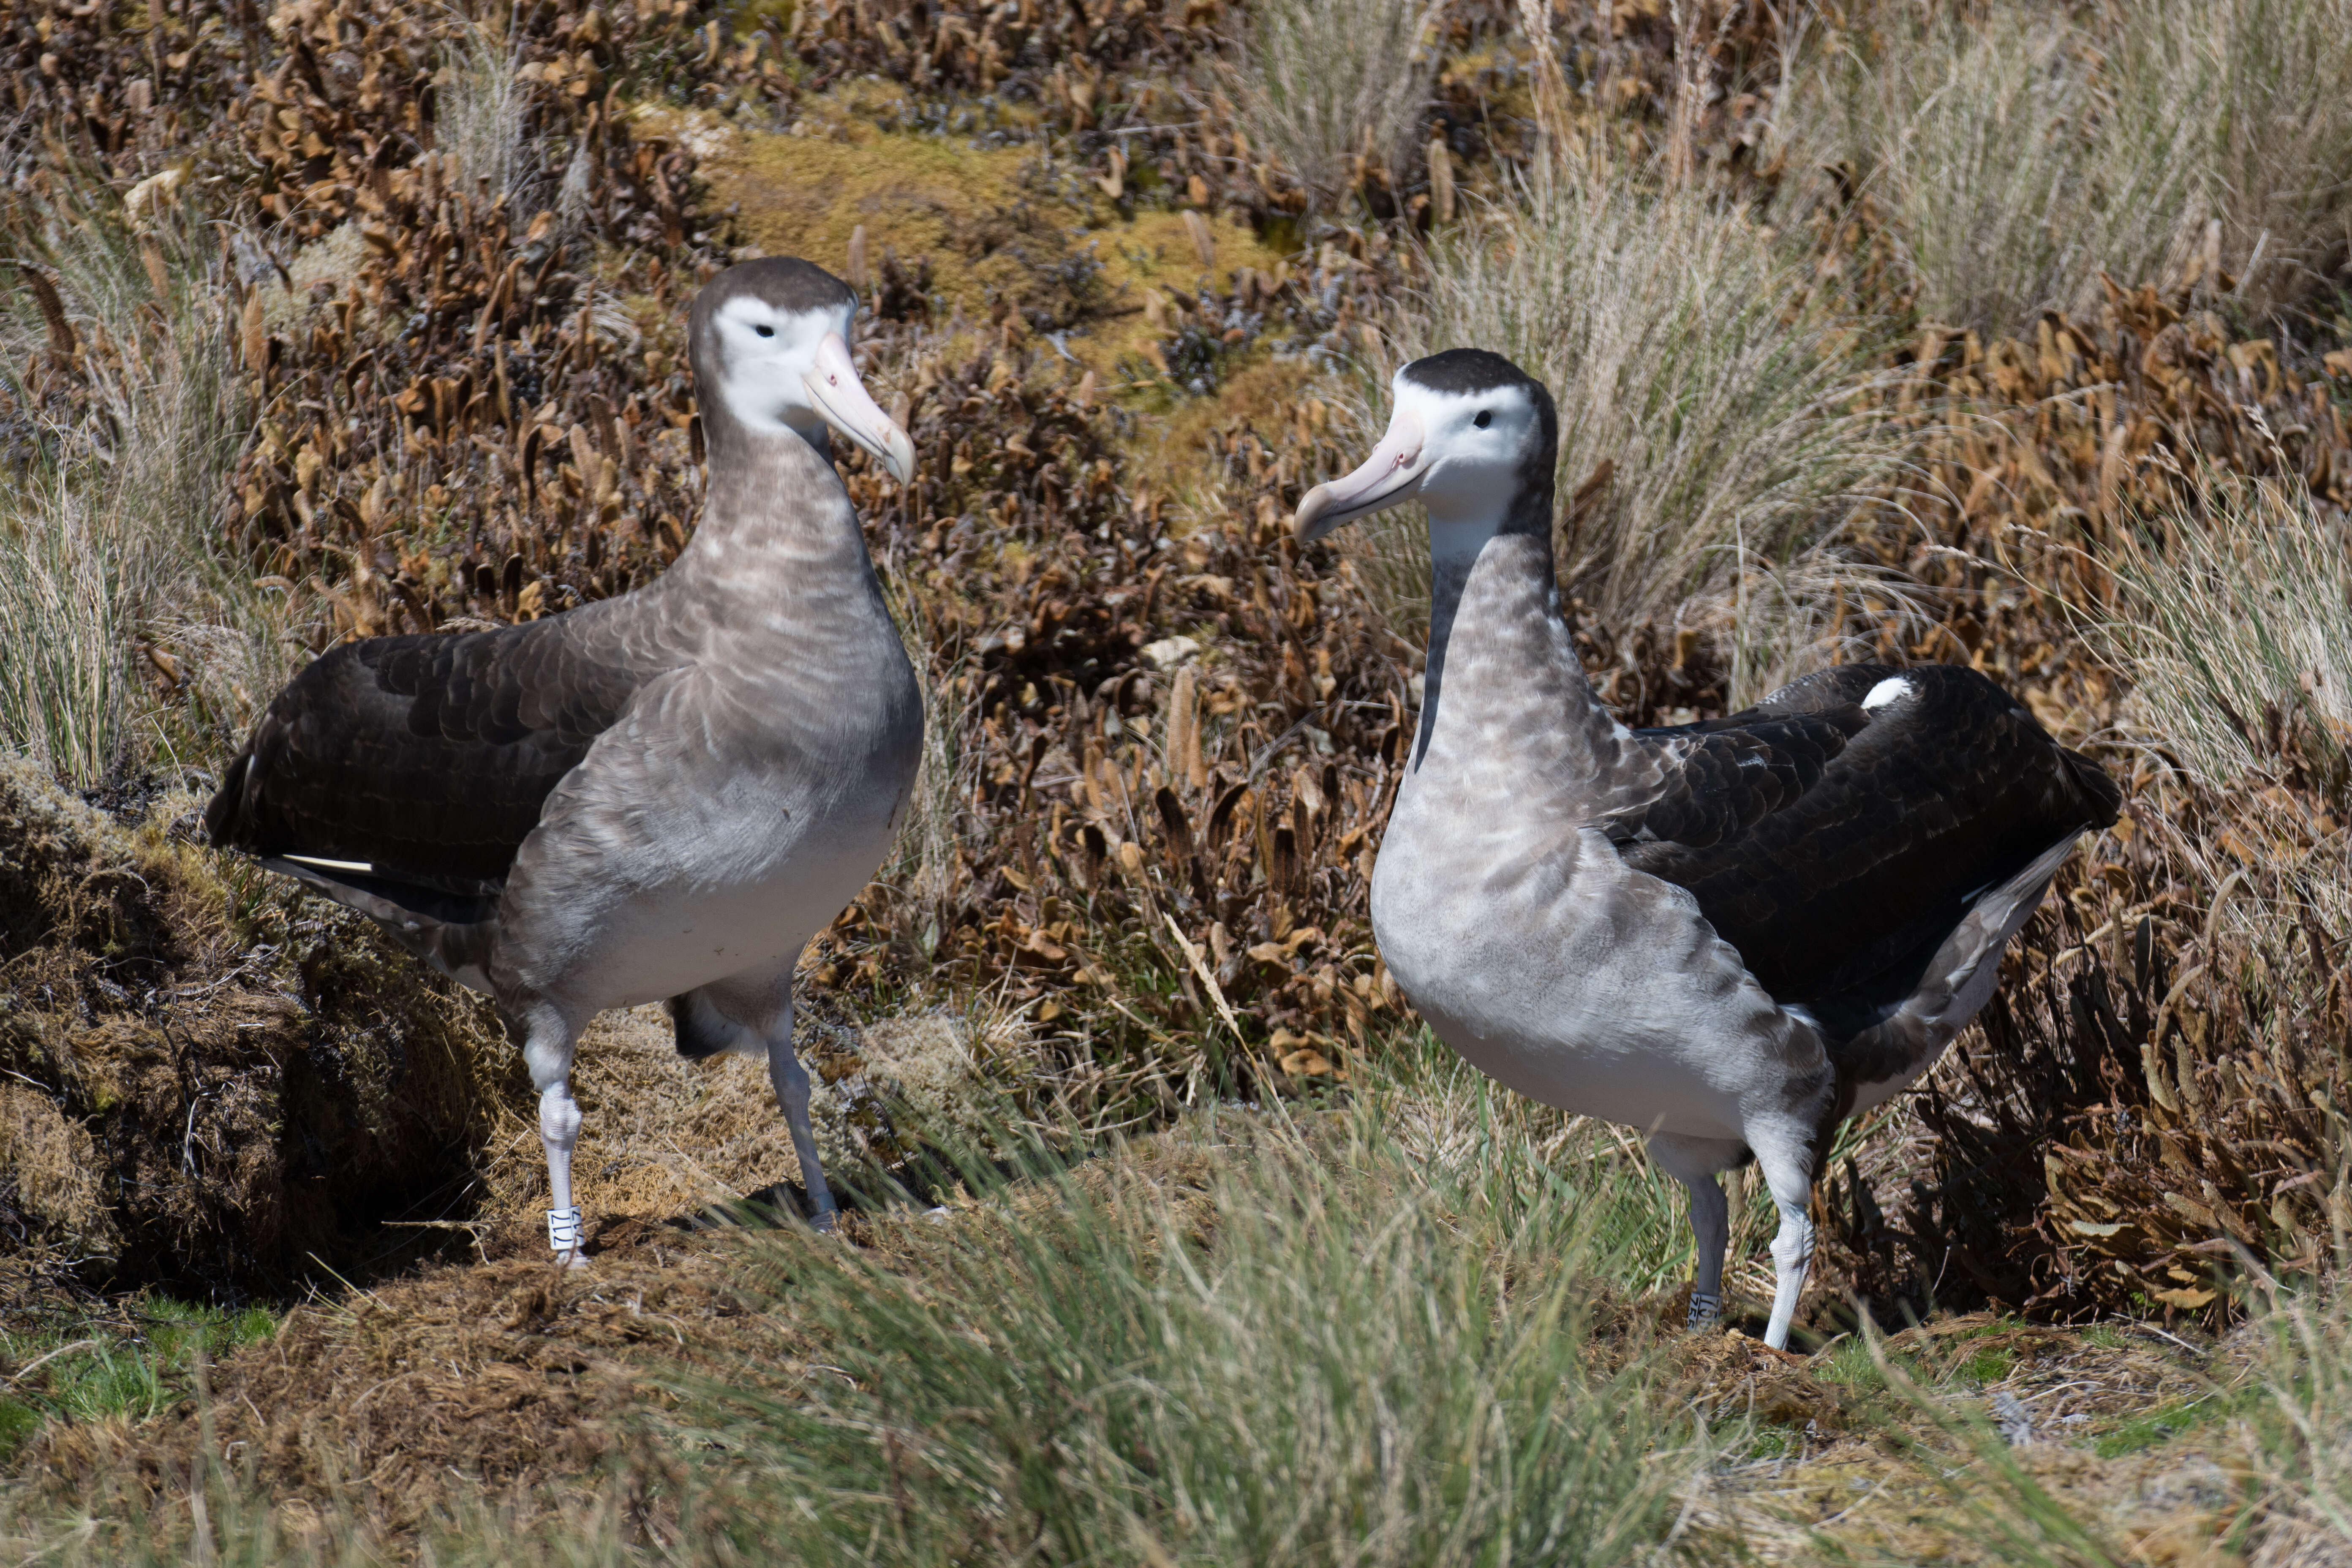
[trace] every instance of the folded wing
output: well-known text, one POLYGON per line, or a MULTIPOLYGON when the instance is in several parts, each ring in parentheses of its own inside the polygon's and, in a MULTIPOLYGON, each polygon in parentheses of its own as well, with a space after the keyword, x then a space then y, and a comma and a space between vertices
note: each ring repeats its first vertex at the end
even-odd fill
POLYGON ((464 918, 467 906, 496 896, 550 794, 603 731, 622 719, 640 684, 657 671, 593 651, 577 636, 554 636, 561 622, 545 621, 484 633, 368 639, 337 647, 309 665, 272 703, 231 765, 205 816, 215 844, 320 868, 332 877, 443 919, 464 918))
POLYGON ((1754 977, 1779 1001, 1809 1008, 1834 1041, 1870 1028, 1916 991, 1932 959, 1979 900, 2081 833, 2114 822, 2120 795, 2098 765, 2057 745, 2025 710, 1989 679, 1963 667, 1934 666, 1904 670, 1862 664, 1828 669, 1783 689, 1743 714, 1679 730, 1638 732, 1660 770, 1662 784, 1640 810, 1613 813, 1611 827, 1627 864, 1690 889, 1718 935, 1737 948, 1754 977))

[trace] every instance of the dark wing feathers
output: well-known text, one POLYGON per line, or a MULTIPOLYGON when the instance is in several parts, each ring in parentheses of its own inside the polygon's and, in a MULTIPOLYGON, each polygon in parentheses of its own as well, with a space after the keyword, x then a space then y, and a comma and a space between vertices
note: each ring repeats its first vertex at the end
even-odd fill
POLYGON ((544 621, 490 632, 449 636, 383 637, 341 645, 313 661, 273 701, 227 773, 205 816, 214 843, 267 856, 291 855, 369 862, 379 879, 476 896, 501 883, 552 789, 627 707, 644 674, 599 661, 556 630, 561 622, 544 621))
POLYGON ((1835 1036, 1846 1034, 1911 994, 1934 952, 1987 887, 2005 881, 2060 840, 2114 821, 2120 795, 2098 764, 2058 746, 2026 711, 1990 680, 1962 667, 1843 666, 1794 683, 1743 714, 1674 731, 1642 731, 1668 766, 1669 785, 1639 820, 1655 838, 1620 844, 1627 864, 1690 889, 1709 921, 1777 1000, 1811 1006, 1835 1036), (1909 693, 1871 712, 1858 705, 1874 685, 1899 674, 1909 693), (1769 755, 1750 763, 1748 751, 1710 749, 1733 736, 1746 736, 1769 755), (1724 783, 1727 759, 1739 769, 1724 783))
POLYGON ((1695 847, 1713 846, 1792 804, 1817 784, 1826 768, 1862 724, 1838 715, 1760 717, 1752 710, 1738 719, 1666 730, 1636 731, 1650 746, 1664 773, 1658 794, 1637 806, 1612 814, 1605 826, 1613 838, 1666 841, 1695 847))

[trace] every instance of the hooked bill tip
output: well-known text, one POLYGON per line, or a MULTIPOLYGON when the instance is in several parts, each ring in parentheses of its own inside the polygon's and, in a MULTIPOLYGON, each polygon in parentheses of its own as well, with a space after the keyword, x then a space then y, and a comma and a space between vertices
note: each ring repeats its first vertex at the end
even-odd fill
POLYGON ((1311 542, 1324 533, 1323 520, 1331 508, 1332 493, 1330 484, 1325 483, 1315 486, 1300 500, 1294 515, 1293 527, 1294 539, 1300 543, 1311 542))

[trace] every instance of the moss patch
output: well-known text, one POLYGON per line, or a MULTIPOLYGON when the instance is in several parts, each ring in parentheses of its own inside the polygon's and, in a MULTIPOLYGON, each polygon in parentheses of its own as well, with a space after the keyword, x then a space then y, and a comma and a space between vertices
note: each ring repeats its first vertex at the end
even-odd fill
POLYGON ((1113 201, 1097 183, 1100 174, 1053 158, 1037 145, 981 146, 971 139, 879 130, 866 116, 825 111, 833 100, 819 100, 802 133, 746 134, 715 120, 656 108, 638 111, 643 122, 698 149, 715 205, 731 213, 739 241, 770 254, 797 255, 845 273, 855 230, 866 228, 870 281, 878 281, 886 258, 921 285, 933 314, 983 328, 1016 317, 1015 331, 1063 332, 1063 349, 1078 366, 1108 379, 1166 331, 1145 308, 1148 290, 1230 292, 1238 268, 1272 274, 1283 258, 1231 214, 1196 214, 1211 249, 1205 265, 1183 212, 1113 201))

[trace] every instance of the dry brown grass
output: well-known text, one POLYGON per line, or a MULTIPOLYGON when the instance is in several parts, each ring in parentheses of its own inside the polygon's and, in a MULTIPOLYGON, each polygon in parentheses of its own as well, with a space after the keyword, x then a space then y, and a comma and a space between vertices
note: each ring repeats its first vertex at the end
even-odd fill
POLYGON ((0 637, 16 654, 0 669, 0 740, 84 785, 151 765, 180 738, 156 731, 152 688, 166 687, 194 713, 243 715, 248 703, 236 694, 276 682, 287 670, 284 620, 249 584, 249 571, 217 547, 223 481, 248 436, 251 407, 235 376, 233 332, 219 302, 225 270, 192 197, 183 199, 168 173, 137 209, 86 175, 0 216, 0 240, 20 256, 9 310, 0 310, 0 388, 27 440, 19 472, 0 500, 0 637))
MULTIPOLYGON (((1916 51, 1897 87, 1963 74, 2002 93, 1898 102, 1887 120, 1951 142, 1872 178, 1860 201, 1811 201, 1808 156, 1771 163, 1777 22, 1762 7, 1589 8, 1562 19, 1556 142, 1643 172, 1583 206, 1485 209, 1431 242, 1453 284, 1403 261, 1421 211, 1368 182, 1379 216, 1340 226, 1272 163, 1201 52, 1226 27, 1212 7, 1034 7, 963 2, 695 12, 537 7, 497 43, 518 76, 427 103, 415 71, 469 47, 464 23, 396 0, 344 0, 195 47, 196 18, 111 7, 2 16, 13 192, 51 180, 44 131, 121 191, 192 145, 231 259, 169 274, 228 326, 232 378, 256 412, 227 491, 187 512, 319 637, 516 619, 643 582, 674 553, 694 515, 690 388, 678 366, 678 318, 728 246, 838 259, 866 226, 885 396, 904 402, 923 471, 909 493, 845 468, 933 696, 938 735, 921 831, 813 956, 811 1059, 829 1077, 827 1137, 852 1164, 900 1156, 932 1134, 1010 1139, 1021 1121, 1159 1124, 1198 1103, 1244 1092, 1293 1104, 1361 1087, 1408 1023, 1362 921, 1414 664, 1375 561, 1279 542, 1304 486, 1361 455, 1322 367, 1431 321, 1514 352, 1576 392, 1587 426, 1563 493, 1608 460, 1567 550, 1603 694, 1631 722, 1722 710, 1779 659, 1966 658, 2133 776, 2132 837, 2103 841, 2027 938, 2004 1008, 1923 1094, 1859 1130, 1822 1270, 1888 1306, 2140 1315, 2190 1341, 2242 1309, 2241 1249, 2284 1287, 2324 1268, 2342 1135, 2343 810, 2272 746, 2270 777, 2224 749, 2184 784, 2143 742, 2194 737, 2087 652, 2078 628, 2129 608, 2133 517, 2223 519, 2218 497, 2306 490, 2315 539, 2352 497, 2342 334, 2255 312, 2326 267, 2327 186, 2227 209, 2216 270, 2073 291, 2009 335, 1921 322, 1938 289, 2005 310, 2063 271, 1982 121, 2003 101, 2065 148, 2017 60, 1916 51), (571 194, 497 197, 500 149, 528 148, 571 194), (1544 283, 1552 314, 1507 322, 1461 281, 1544 283), (1903 197, 1906 178, 1951 172, 1950 214, 1903 197)), ((289 1278, 294 1243, 366 1261, 394 1237, 493 1253, 536 1203, 541 1168, 488 1017, 386 955, 357 924, 225 880, 157 826, 90 827, 66 805, 9 811, 1 1170, 42 1251, 11 1257, 8 1278, 53 1290, 93 1236, 125 1276, 232 1291, 289 1278), (394 1231, 355 1193, 460 1228, 394 1231)), ((558 1289, 502 1325, 533 1266, 496 1256, 299 1319, 279 1367, 241 1352, 236 1385, 320 1447, 271 1460, 314 1507, 346 1460, 422 1519, 479 1464, 499 1486, 530 1485, 547 1423, 605 1418, 650 1397, 619 1297, 558 1289)), ((757 1067, 677 1062, 657 1021, 609 1020, 583 1053, 590 1199, 615 1224, 613 1281, 676 1271, 688 1338, 734 1342, 724 1293, 697 1294, 707 1261, 629 1226, 791 1174, 757 1067)), ((1389 1108, 1400 1139, 1506 1217, 1556 1198, 1551 1175, 1623 1222, 1621 1279, 1665 1285, 1683 1257, 1670 1192, 1602 1131, 1468 1093, 1389 1108)), ((1436 96, 1463 193, 1523 188, 1525 46, 1500 8, 1464 12, 1436 96)), ((266 693, 233 648, 173 631, 122 700, 196 761, 266 693)), ((2263 1458, 2277 1551, 2326 1530, 2336 1483, 2291 1431, 2332 1432, 2334 1384, 2275 1377, 2283 1422, 2263 1458)), ((2196 167, 2255 171, 2317 158, 2330 117, 2279 60, 2242 145, 2196 167)), ((106 408, 108 359, 53 357, 0 403, 0 438, 106 408)), ((178 1415, 159 1430, 52 1434, 58 1452, 149 1478, 183 1475, 197 1439, 178 1415)), ((2172 1473, 2031 1458, 2068 1508, 2172 1473)), ((1808 1371, 1782 1414, 1801 1421, 1865 1410, 1848 1381, 1808 1371)), ((2266 16, 2284 38, 2327 5, 2147 13, 2239 28, 2266 16)), ((2046 1327, 1989 1337, 2055 1377, 2076 1352, 2046 1327)), ((117 343, 152 357, 135 247, 117 343)), ((39 310, 16 299, 8 369, 51 349, 39 310)), ((2084 68, 2095 100, 2129 62, 2042 56, 2053 81, 2084 68)), ((2165 1393, 2094 1358, 2075 1362, 2132 1399, 2165 1393)), ((1800 1383, 1754 1363, 1725 1373, 1727 1389, 1800 1383)))
POLYGON ((2324 513, 2291 466, 2284 477, 2247 479, 2209 462, 2179 475, 2181 500, 2122 536, 2115 565, 2122 590, 2117 613, 2103 626, 2106 652, 2135 683, 2134 722, 2212 788, 2269 772, 2334 804, 2341 816, 2352 816, 2352 517, 2339 507, 2324 513))
POLYGON ((1923 314, 2001 334, 2023 332, 2044 308, 2079 315, 2095 307, 2103 271, 2122 283, 2193 284, 2255 303, 2293 302, 2336 289, 2352 238, 2352 61, 2341 47, 2352 13, 2342 0, 2117 0, 2077 11, 2003 3, 1972 10, 1877 4, 1856 8, 1846 29, 1823 25, 1782 94, 1775 123, 1792 166, 1835 165, 1889 211, 1923 314))
POLYGON ((1438 29, 1446 0, 1273 0, 1241 13, 1224 73, 1252 147, 1279 162, 1325 210, 1331 210, 1374 177, 1393 191, 1419 142, 1418 132, 1440 61, 1438 29))

